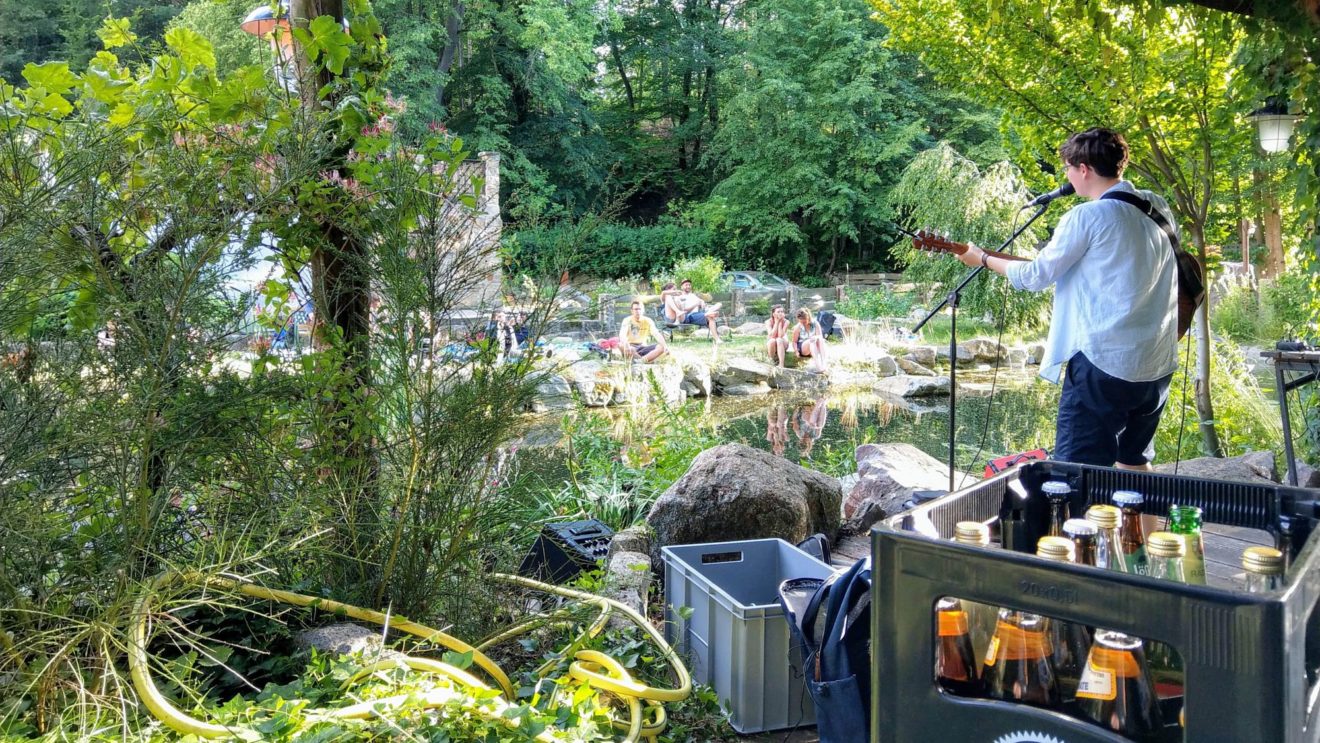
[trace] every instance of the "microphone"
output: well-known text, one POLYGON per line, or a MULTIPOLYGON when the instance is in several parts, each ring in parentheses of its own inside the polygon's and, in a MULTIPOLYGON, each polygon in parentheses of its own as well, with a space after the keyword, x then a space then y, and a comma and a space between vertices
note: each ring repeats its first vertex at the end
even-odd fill
POLYGON ((1075 188, 1071 183, 1067 183, 1054 190, 1039 196, 1021 208, 1023 209, 1046 205, 1056 199, 1075 194, 1075 188))

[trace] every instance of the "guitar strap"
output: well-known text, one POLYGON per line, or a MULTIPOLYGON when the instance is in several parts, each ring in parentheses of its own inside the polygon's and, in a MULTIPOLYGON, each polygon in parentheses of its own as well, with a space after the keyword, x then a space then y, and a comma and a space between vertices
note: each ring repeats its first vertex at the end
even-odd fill
POLYGON ((1132 193, 1124 191, 1116 191, 1111 189, 1101 196, 1101 200, 1118 200, 1136 207, 1149 217, 1168 236, 1175 251, 1180 250, 1180 242, 1176 231, 1160 211, 1154 207, 1152 203, 1132 193))

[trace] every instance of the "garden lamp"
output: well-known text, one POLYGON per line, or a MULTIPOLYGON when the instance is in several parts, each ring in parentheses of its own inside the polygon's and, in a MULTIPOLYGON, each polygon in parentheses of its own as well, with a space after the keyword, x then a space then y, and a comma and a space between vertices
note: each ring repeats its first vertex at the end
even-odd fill
POLYGON ((294 64, 293 49, 293 39, 289 22, 287 8, 284 4, 263 4, 250 12, 239 25, 242 30, 259 38, 263 38, 269 41, 274 57, 274 73, 277 80, 286 90, 295 91, 297 84, 297 78, 294 64))
POLYGON ((1255 111, 1247 117, 1257 125, 1260 144, 1264 152, 1272 154, 1288 150, 1295 123, 1299 117, 1288 113, 1286 105, 1277 98, 1269 98, 1263 107, 1255 111))

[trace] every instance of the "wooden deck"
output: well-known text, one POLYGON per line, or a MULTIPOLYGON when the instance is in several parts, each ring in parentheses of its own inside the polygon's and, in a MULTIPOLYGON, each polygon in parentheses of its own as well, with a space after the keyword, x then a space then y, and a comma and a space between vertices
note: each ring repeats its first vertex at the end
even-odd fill
MULTIPOLYGON (((1273 546, 1272 537, 1266 532, 1253 529, 1207 524, 1203 531, 1203 541, 1205 546, 1207 581, 1209 585, 1227 588, 1242 588, 1244 584, 1244 572, 1241 566, 1241 555, 1244 549, 1251 546, 1273 546)), ((832 546, 832 564, 836 569, 848 567, 857 560, 870 554, 870 538, 869 534, 847 538, 832 546)))

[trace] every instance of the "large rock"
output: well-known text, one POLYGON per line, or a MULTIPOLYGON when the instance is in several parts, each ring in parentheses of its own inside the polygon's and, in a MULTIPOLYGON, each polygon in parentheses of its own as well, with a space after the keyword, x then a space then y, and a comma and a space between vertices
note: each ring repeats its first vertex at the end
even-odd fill
POLYGON ((939 461, 912 445, 905 443, 885 443, 881 444, 865 444, 857 448, 855 456, 858 466, 857 478, 843 503, 843 515, 846 521, 845 531, 849 533, 861 533, 880 520, 901 512, 903 503, 917 490, 948 490, 948 464, 939 461))
POLYGON ((1044 344, 1036 343, 1027 346, 1027 363, 1031 365, 1040 365, 1043 358, 1045 349, 1044 344))
POLYGON ((950 379, 946 376, 924 377, 905 375, 900 375, 879 380, 875 387, 878 392, 900 398, 948 395, 950 390, 950 379))
MULTIPOLYGON (((957 355, 957 362, 960 367, 973 366, 976 362, 975 354, 964 344, 959 344, 956 349, 957 355)), ((950 351, 947 347, 942 346, 936 349, 936 357, 940 360, 947 363, 949 360, 950 351)))
POLYGON ((653 565, 659 565, 659 548, 670 545, 767 538, 780 538, 794 544, 819 531, 832 539, 838 531, 842 496, 838 480, 799 466, 765 451, 734 443, 708 449, 696 457, 686 473, 657 499, 647 518, 656 535, 652 557, 653 565))
POLYGON ((1314 488, 1320 488, 1320 470, 1302 462, 1296 462, 1297 474, 1297 485, 1301 487, 1314 488))
MULTIPOLYGON (((770 367, 771 375, 767 382, 770 387, 779 390, 793 390, 822 391, 830 385, 830 379, 824 375, 806 369, 770 367)), ((729 394, 726 389, 725 394, 729 394)))
MULTIPOLYGON (((652 574, 649 554, 629 551, 619 551, 611 555, 607 562, 603 584, 603 595, 607 598, 613 599, 633 609, 644 617, 647 613, 647 600, 652 574)), ((632 620, 618 613, 611 618, 611 625, 617 629, 625 629, 633 626, 632 620)))
POLYGON ((774 372, 774 368, 767 364, 747 358, 732 358, 711 369, 711 378, 716 387, 726 387, 745 384, 767 384, 774 372))
POLYGON ((599 361, 584 361, 572 365, 565 370, 565 376, 569 378, 574 394, 580 403, 587 407, 604 407, 614 402, 615 389, 622 381, 620 368, 616 365, 609 366, 599 361))
POLYGON ((733 336, 761 336, 766 335, 767 331, 765 323, 750 321, 742 324, 732 330, 733 336))
POLYGON ((690 387, 688 396, 709 396, 712 392, 713 386, 710 367, 705 361, 693 358, 682 358, 681 363, 684 383, 690 387), (695 395, 692 390, 696 391, 695 395))
POLYGON ((1233 481, 1257 484, 1271 484, 1279 482, 1279 476, 1275 464, 1275 456, 1273 452, 1263 451, 1249 453, 1235 457, 1221 458, 1205 457, 1187 460, 1177 463, 1161 463, 1154 466, 1157 471, 1172 474, 1176 466, 1178 475, 1215 480, 1233 481))
POLYGON ((752 396, 757 396, 767 394, 771 392, 771 388, 765 383, 741 383, 719 388, 721 395, 733 397, 752 396))
POLYGON ((974 338, 959 344, 960 348, 959 359, 963 358, 961 351, 965 348, 977 362, 992 364, 996 364, 1002 359, 1006 358, 1006 351, 994 340, 983 338, 974 338))
POLYGON ((907 355, 896 358, 897 367, 905 374, 913 376, 934 377, 939 375, 935 371, 923 365, 912 359, 910 355, 907 355))
POLYGON ((532 410, 537 413, 573 408, 575 404, 573 397, 573 389, 571 383, 561 375, 551 373, 541 380, 536 387, 536 395, 532 402, 532 410))
POLYGON ((295 637, 295 645, 302 649, 314 649, 322 653, 343 655, 360 654, 371 657, 380 656, 386 658, 402 658, 404 654, 383 647, 381 631, 350 623, 337 623, 300 632, 295 637))
POLYGON ((1026 349, 1019 347, 1008 349, 1007 358, 1008 367, 1019 369, 1026 366, 1028 359, 1028 353, 1026 349))
POLYGON ((613 392, 613 404, 617 405, 654 402, 658 398, 669 404, 680 404, 686 397, 683 387, 684 375, 680 365, 671 361, 663 360, 651 364, 637 363, 632 365, 622 383, 616 385, 613 392))
POLYGON ((937 361, 938 354, 935 346, 916 346, 909 349, 904 357, 909 360, 926 367, 933 367, 937 361))
POLYGON ((836 387, 873 387, 882 377, 876 373, 868 370, 843 368, 832 371, 829 377, 829 385, 836 387))
POLYGON ((876 373, 880 376, 893 376, 899 374, 899 366, 896 359, 892 356, 888 354, 881 354, 873 359, 873 367, 876 373))

